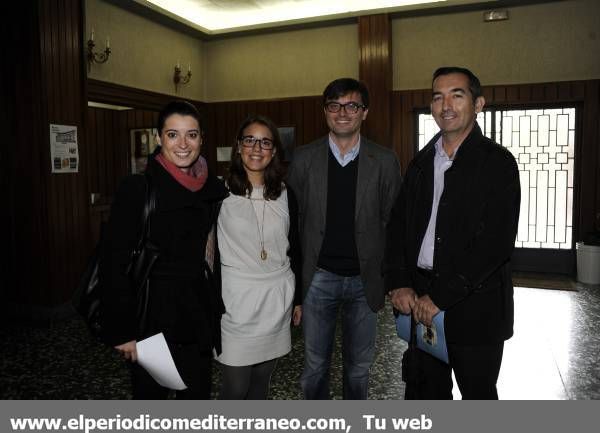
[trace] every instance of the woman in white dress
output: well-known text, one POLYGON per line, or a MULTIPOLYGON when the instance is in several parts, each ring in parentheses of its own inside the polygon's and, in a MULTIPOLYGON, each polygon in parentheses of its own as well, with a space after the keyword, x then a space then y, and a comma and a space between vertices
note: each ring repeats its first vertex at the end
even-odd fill
POLYGON ((231 194, 223 202, 218 219, 217 235, 221 261, 222 283, 222 295, 226 311, 221 320, 222 352, 216 359, 222 364, 222 385, 219 399, 264 399, 268 397, 270 379, 278 359, 291 351, 290 321, 297 326, 301 319, 300 295, 295 292, 302 286, 298 283, 300 259, 297 224, 297 205, 293 194, 283 183, 284 172, 281 161, 283 151, 276 125, 264 116, 251 116, 244 121, 238 131, 236 146, 232 148, 231 164, 227 184, 231 194))

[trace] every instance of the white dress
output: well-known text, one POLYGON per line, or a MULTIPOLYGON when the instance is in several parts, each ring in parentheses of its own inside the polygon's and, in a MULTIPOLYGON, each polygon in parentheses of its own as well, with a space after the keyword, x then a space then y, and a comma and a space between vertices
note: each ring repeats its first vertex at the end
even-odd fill
POLYGON ((219 362, 232 366, 246 366, 277 358, 289 353, 291 349, 290 323, 293 305, 295 280, 287 253, 289 245, 288 236, 290 221, 286 189, 277 200, 263 200, 263 188, 253 188, 251 198, 232 194, 224 200, 219 214, 217 231, 222 273, 222 295, 226 310, 221 320, 222 352, 217 358, 219 362), (261 230, 264 237, 264 249, 267 254, 266 260, 261 259, 261 230))

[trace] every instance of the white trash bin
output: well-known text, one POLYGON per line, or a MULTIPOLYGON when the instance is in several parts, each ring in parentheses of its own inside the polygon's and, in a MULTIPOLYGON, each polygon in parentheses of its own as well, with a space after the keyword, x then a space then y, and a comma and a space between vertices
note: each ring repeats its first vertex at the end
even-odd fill
POLYGON ((582 283, 589 284, 600 284, 600 246, 586 245, 582 242, 576 242, 577 258, 577 280, 582 283))

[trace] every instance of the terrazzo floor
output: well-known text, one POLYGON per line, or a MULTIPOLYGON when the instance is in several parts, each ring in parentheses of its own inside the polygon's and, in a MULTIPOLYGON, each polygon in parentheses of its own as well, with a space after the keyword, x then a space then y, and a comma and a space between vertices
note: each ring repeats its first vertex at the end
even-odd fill
MULTIPOLYGON (((499 398, 513 400, 600 399, 600 287, 577 284, 576 291, 550 290, 515 287, 515 336, 506 343, 503 363, 498 384, 499 398)), ((6 325, 0 330, 0 399, 130 399, 130 385, 126 363, 110 349, 90 339, 82 322, 78 318, 43 327, 6 325)), ((372 368, 369 395, 369 399, 403 399, 404 383, 400 380, 401 356, 406 344, 396 336, 391 307, 387 306, 379 315, 376 359, 372 368)), ((296 328, 293 332, 293 351, 280 360, 272 378, 271 399, 302 399, 298 381, 302 368, 302 340, 300 330, 296 328)), ((341 361, 338 338, 332 366, 332 399, 341 399, 341 361)), ((213 399, 220 382, 219 370, 215 367, 213 399)), ((455 398, 460 398, 460 394, 455 386, 455 398)))

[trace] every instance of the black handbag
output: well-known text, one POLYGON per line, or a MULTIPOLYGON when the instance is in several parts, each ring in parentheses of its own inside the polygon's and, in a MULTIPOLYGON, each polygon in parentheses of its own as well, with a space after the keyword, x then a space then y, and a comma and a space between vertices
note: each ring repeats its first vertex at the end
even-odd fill
POLYGON ((143 335, 145 330, 146 318, 149 296, 149 277, 152 269, 160 254, 159 248, 149 239, 150 227, 150 216, 154 211, 156 207, 156 195, 151 183, 150 177, 146 175, 147 187, 146 201, 142 215, 142 234, 135 249, 132 251, 129 263, 125 272, 130 279, 131 285, 137 298, 138 335, 143 335))
MULTIPOLYGON (((156 207, 156 195, 149 176, 145 174, 146 184, 146 196, 144 208, 142 213, 141 236, 131 255, 130 261, 126 269, 126 274, 130 279, 132 287, 136 294, 138 326, 138 332, 143 333, 145 327, 149 290, 148 278, 151 270, 159 255, 159 248, 149 240, 149 220, 156 207)), ((72 302, 75 309, 83 319, 92 335, 96 338, 101 339, 103 334, 102 319, 102 300, 103 294, 102 283, 99 277, 99 271, 103 242, 103 231, 102 229, 100 239, 89 261, 77 287, 72 302)))

